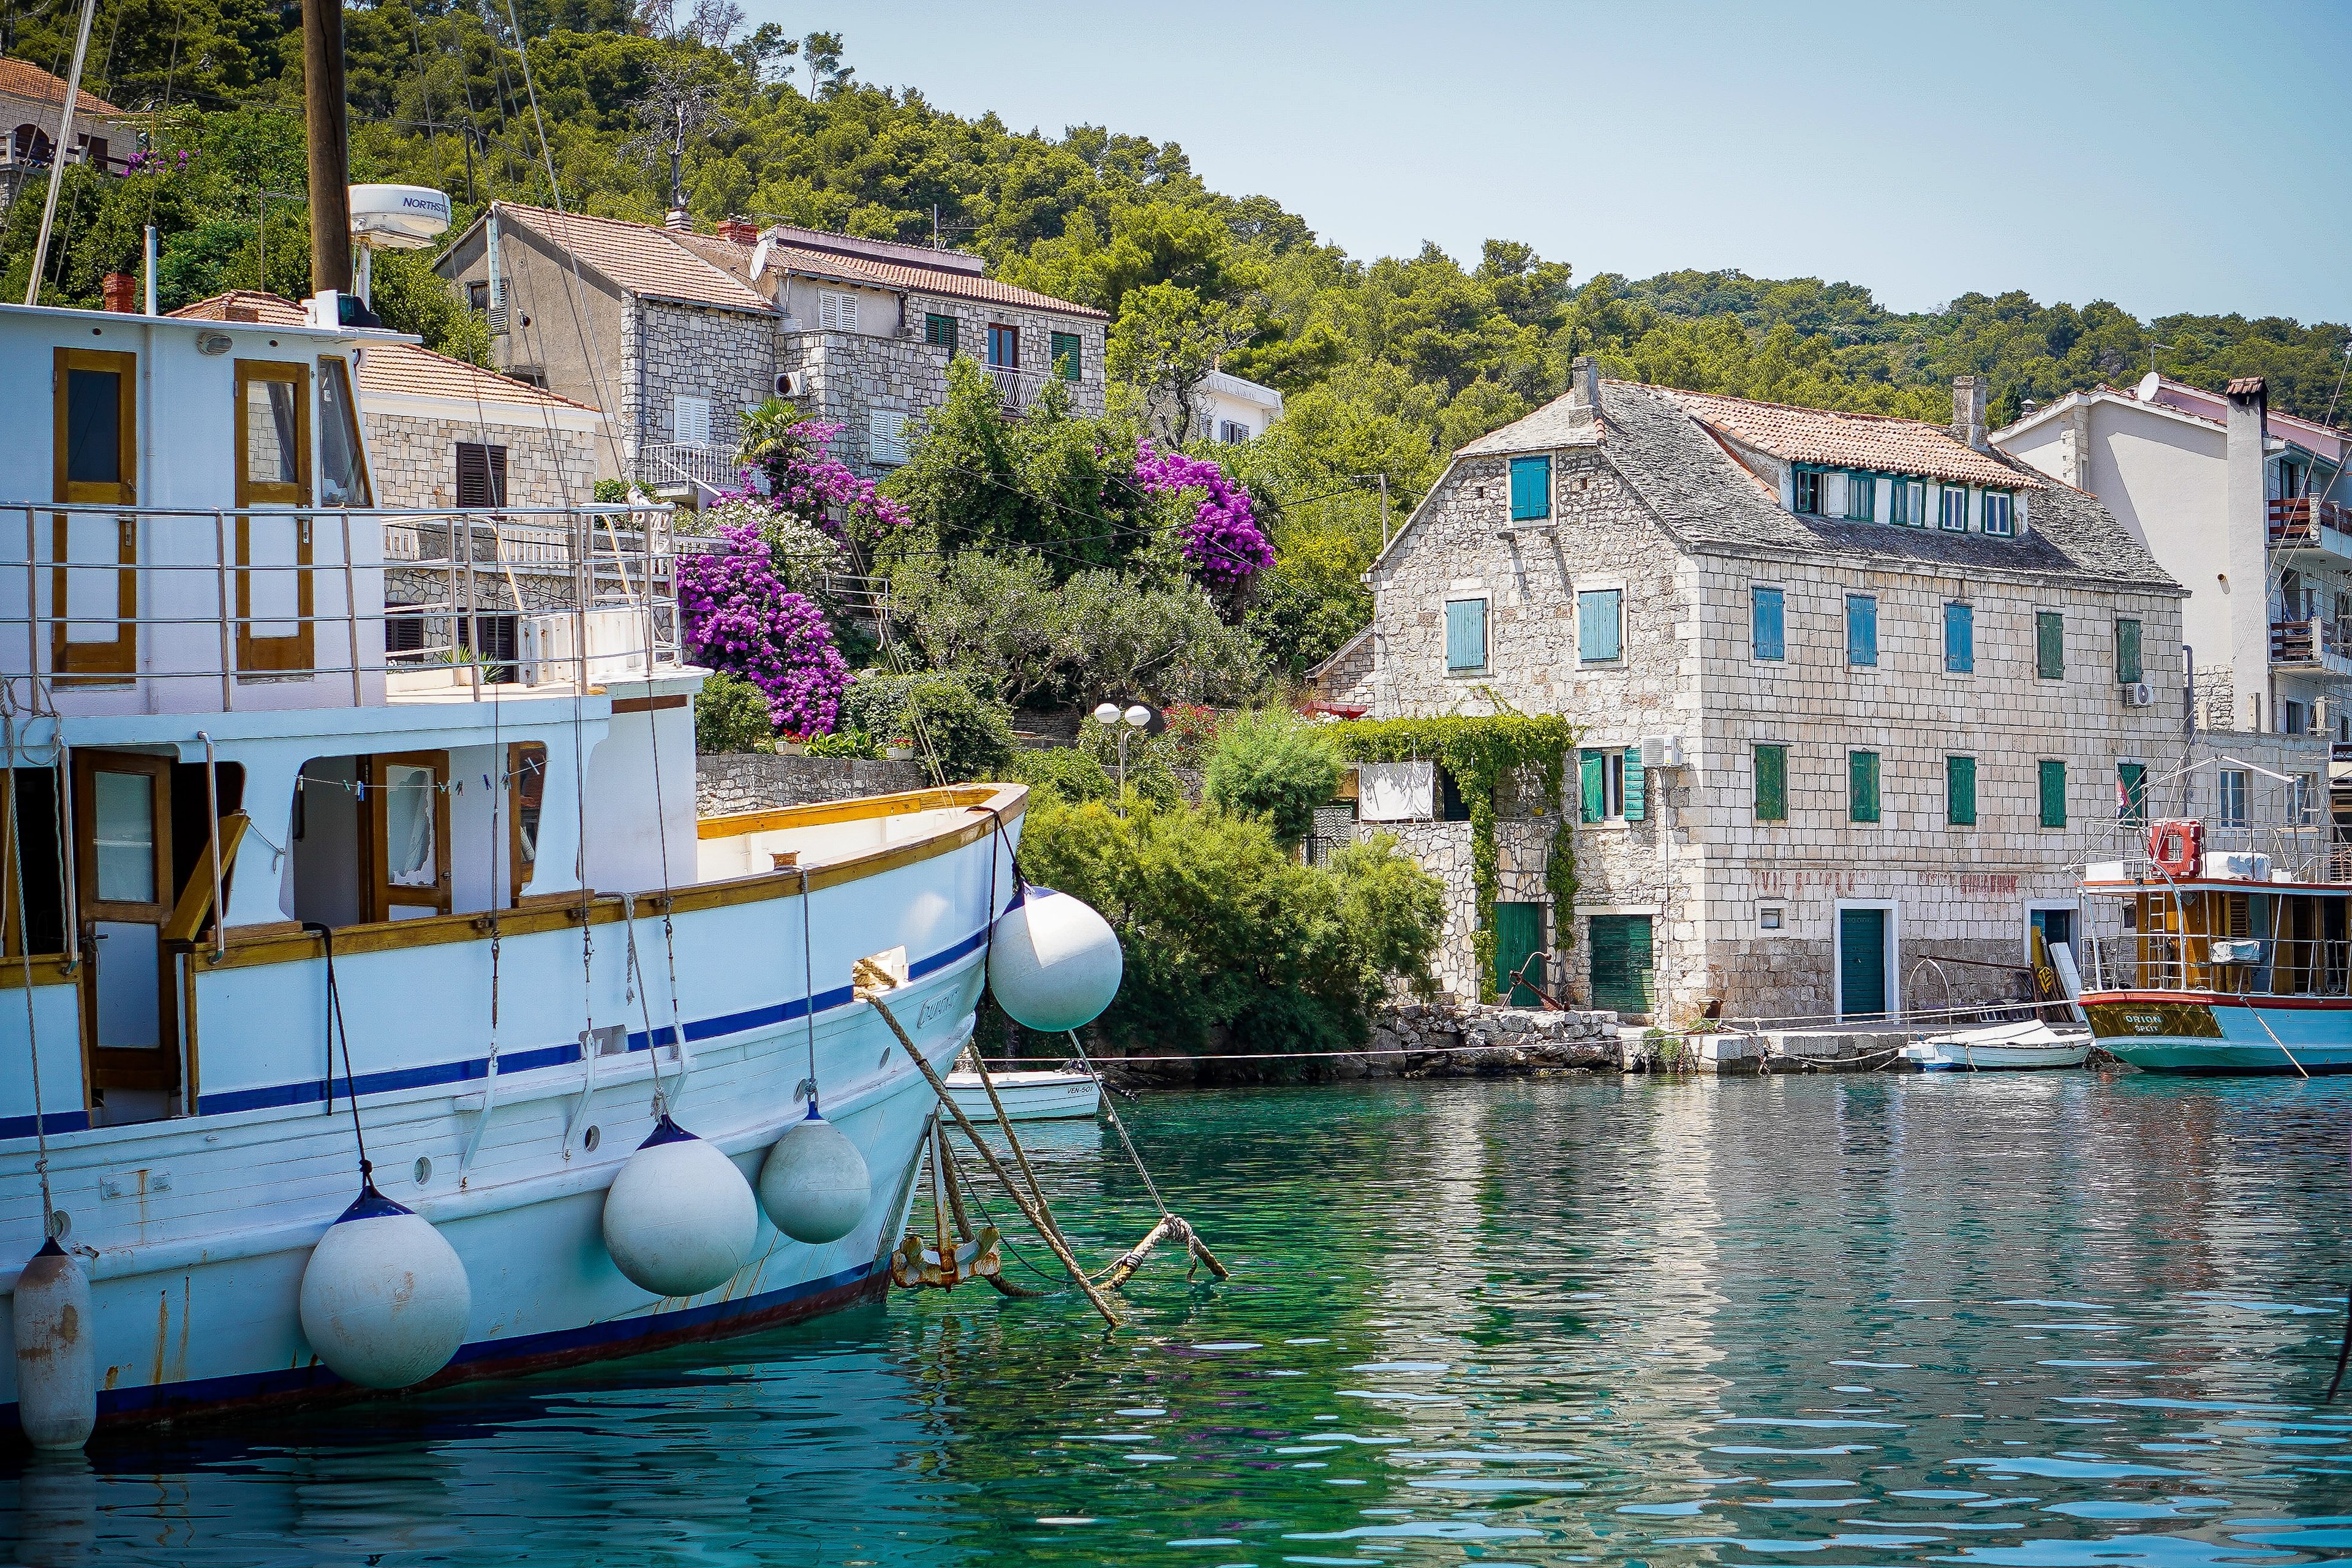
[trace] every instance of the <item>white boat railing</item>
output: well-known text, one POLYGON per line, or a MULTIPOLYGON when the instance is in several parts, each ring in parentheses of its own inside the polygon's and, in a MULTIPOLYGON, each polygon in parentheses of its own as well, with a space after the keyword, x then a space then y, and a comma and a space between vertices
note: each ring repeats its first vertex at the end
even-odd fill
POLYGON ((2158 931, 2085 937, 2080 956, 2083 986, 2089 991, 2197 991, 2234 994, 2330 997, 2352 996, 2352 940, 2219 936, 2158 931))
POLYGON ((426 511, 261 506, 211 510, 17 502, 0 506, 0 669, 23 711, 55 713, 59 694, 161 682, 166 710, 235 709, 257 683, 327 682, 315 700, 354 703, 433 685, 589 683, 621 672, 648 673, 682 663, 677 599, 677 558, 704 542, 675 536, 669 507, 638 504, 426 511))

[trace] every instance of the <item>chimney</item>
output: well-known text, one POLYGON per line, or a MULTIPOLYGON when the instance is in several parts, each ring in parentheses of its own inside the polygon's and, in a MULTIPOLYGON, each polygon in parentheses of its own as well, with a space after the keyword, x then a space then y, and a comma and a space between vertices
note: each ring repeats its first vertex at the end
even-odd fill
POLYGON ((1986 419, 1987 395, 1985 378, 1976 375, 1965 375, 1954 378, 1952 436, 1978 450, 1987 450, 1989 446, 1986 419))
POLYGON ((259 323, 260 316, 257 306, 245 303, 229 303, 224 307, 223 321, 235 323, 259 323))
POLYGON ((133 275, 119 272, 108 272, 102 276, 101 286, 104 310, 110 312, 139 314, 139 281, 133 275))
POLYGON ((758 242, 760 231, 758 226, 740 216, 730 216, 719 225, 716 231, 719 237, 735 244, 747 247, 753 246, 758 242))
POLYGON ((2231 683, 2239 727, 2262 728, 2261 713, 2274 710, 2268 676, 2271 651, 2269 595, 2266 592, 2268 514, 2264 448, 2266 442, 2266 384, 2261 376, 2231 379, 2226 388, 2224 556, 2233 590, 2230 604, 2231 683))
POLYGON ((682 207, 673 207, 665 215, 664 226, 672 232, 692 233, 692 222, 688 210, 682 207))
POLYGON ((1600 405, 1599 381, 1596 363, 1590 355, 1579 355, 1574 358, 1571 364, 1570 388, 1572 404, 1598 412, 1600 405))

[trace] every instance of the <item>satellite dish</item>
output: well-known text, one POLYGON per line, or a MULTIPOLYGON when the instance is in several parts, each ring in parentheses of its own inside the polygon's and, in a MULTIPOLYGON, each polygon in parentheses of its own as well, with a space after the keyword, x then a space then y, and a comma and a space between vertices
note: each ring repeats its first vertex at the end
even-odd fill
POLYGON ((763 238, 756 245, 749 265, 749 277, 755 281, 762 275, 772 252, 772 242, 763 238))
POLYGON ((373 184, 350 186, 351 224, 353 237, 366 246, 389 249, 428 248, 451 226, 452 211, 448 195, 439 191, 414 185, 373 184))

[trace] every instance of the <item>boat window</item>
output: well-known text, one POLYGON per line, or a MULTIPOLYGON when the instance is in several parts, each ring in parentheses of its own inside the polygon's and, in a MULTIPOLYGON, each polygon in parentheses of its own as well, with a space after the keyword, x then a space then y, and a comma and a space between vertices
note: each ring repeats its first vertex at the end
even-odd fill
POLYGON ((336 507, 368 507, 371 503, 356 410, 345 361, 338 357, 323 356, 318 362, 319 419, 322 504, 336 507))
POLYGON ((121 483, 121 429, 122 373, 112 369, 71 368, 66 373, 68 413, 66 477, 69 482, 111 484, 121 483))
POLYGON ((519 900, 534 872, 545 787, 547 748, 541 742, 511 743, 509 754, 509 847, 510 875, 510 897, 519 900))
POLYGON ((93 832, 96 856, 97 898, 103 902, 150 904, 157 902, 155 779, 149 772, 127 773, 99 769, 92 775, 93 832))
POLYGON ((447 912, 450 906, 450 773, 446 752, 419 752, 370 757, 366 784, 373 874, 367 919, 373 921, 396 920, 447 912))
POLYGON ((438 879, 435 822, 436 777, 432 767, 392 763, 385 767, 383 779, 387 823, 387 879, 393 886, 407 888, 431 887, 438 879))
POLYGON ((299 482, 298 414, 293 383, 274 379, 249 379, 245 389, 245 440, 246 479, 254 485, 293 486, 299 482))

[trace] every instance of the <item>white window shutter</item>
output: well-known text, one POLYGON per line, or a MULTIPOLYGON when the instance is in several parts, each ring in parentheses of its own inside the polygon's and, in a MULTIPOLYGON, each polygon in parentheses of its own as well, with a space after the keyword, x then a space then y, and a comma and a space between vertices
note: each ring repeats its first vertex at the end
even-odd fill
POLYGON ((708 399, 677 395, 673 400, 673 440, 679 444, 705 446, 709 445, 710 406, 708 399))
POLYGON ((905 432, 907 416, 903 412, 874 409, 869 411, 869 453, 871 461, 877 465, 900 465, 907 460, 905 432))
POLYGON ((857 298, 855 294, 823 289, 820 293, 819 330, 854 331, 857 330, 857 298))
POLYGON ((1843 518, 1847 512, 1847 497, 1848 476, 1841 472, 1830 472, 1822 475, 1822 514, 1828 518, 1843 518))

